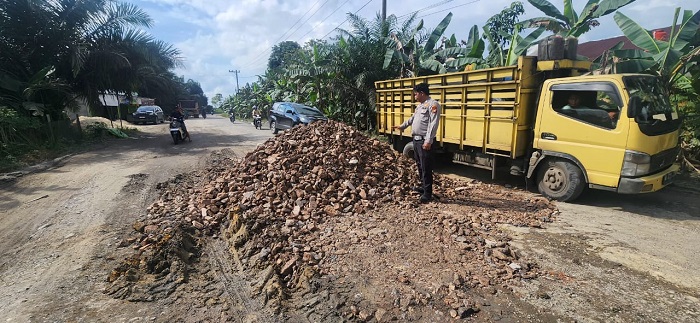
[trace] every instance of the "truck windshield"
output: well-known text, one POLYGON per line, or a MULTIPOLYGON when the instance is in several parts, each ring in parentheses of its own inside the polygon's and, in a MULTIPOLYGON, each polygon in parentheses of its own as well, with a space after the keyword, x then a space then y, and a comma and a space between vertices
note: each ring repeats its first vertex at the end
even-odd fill
POLYGON ((642 105, 636 112, 636 115, 630 115, 630 117, 641 117, 642 120, 650 120, 654 119, 664 121, 678 119, 678 114, 675 108, 669 103, 669 94, 663 86, 658 78, 647 76, 636 76, 632 77, 624 77, 625 84, 632 98, 636 96, 641 99, 642 105))
POLYGON ((680 121, 678 113, 675 107, 669 102, 669 93, 658 78, 650 76, 637 75, 624 77, 624 82, 631 99, 636 97, 640 99, 634 110, 628 112, 628 117, 633 118, 639 125, 642 132, 648 135, 657 135, 671 132, 677 130, 680 125, 680 121))

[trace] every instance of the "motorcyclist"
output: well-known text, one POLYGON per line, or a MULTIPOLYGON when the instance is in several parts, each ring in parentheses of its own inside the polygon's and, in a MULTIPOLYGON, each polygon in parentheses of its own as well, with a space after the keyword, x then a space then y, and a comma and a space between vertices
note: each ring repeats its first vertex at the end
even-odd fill
POLYGON ((176 120, 180 122, 181 126, 186 138, 189 137, 189 134, 184 121, 185 117, 183 109, 181 106, 177 106, 175 110, 170 115, 172 120, 176 120))
POLYGON ((253 124, 253 125, 258 126, 254 123, 258 120, 261 120, 261 115, 260 111, 256 105, 254 105, 252 110, 253 124))

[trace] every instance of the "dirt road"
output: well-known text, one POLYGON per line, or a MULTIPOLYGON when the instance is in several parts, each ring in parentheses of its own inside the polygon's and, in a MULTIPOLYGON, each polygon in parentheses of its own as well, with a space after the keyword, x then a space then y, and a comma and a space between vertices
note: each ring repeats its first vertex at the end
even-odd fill
POLYGON ((174 146, 168 134, 167 124, 133 126, 143 131, 139 138, 108 142, 89 152, 65 158, 55 167, 0 184, 0 262, 0 318, 10 322, 45 321, 128 321, 136 317, 162 317, 163 308, 115 300, 102 294, 106 275, 119 257, 115 252, 118 243, 131 229, 132 224, 156 198, 155 185, 178 174, 195 170, 210 152, 227 148, 243 155, 272 135, 268 131, 256 130, 250 125, 239 122, 233 124, 218 115, 204 119, 193 119, 186 121, 194 141, 174 146))
MULTIPOLYGON (((132 230, 133 223, 145 215, 147 207, 158 198, 157 184, 204 166, 212 153, 228 148, 236 156, 243 156, 272 135, 266 130, 255 130, 251 124, 233 123, 217 115, 204 119, 192 119, 187 122, 194 142, 174 146, 167 133, 167 125, 136 126, 143 132, 139 138, 108 142, 93 150, 65 158, 55 167, 0 183, 0 295, 0 319, 9 322, 54 322, 213 321, 264 322, 274 320, 261 301, 249 299, 241 290, 246 276, 235 270, 236 265, 217 255, 216 241, 201 260, 212 265, 195 273, 192 279, 167 297, 147 302, 130 302, 105 295, 106 278, 117 262, 133 251, 120 245, 132 230)), ((623 196, 602 192, 590 192, 574 204, 560 203, 556 220, 542 229, 506 226, 517 252, 534 260, 546 275, 522 282, 506 292, 498 292, 480 305, 481 311, 470 318, 477 321, 630 321, 693 322, 700 316, 700 279, 697 248, 700 243, 700 201, 697 190, 673 187, 661 192, 640 196, 623 196)), ((376 315, 353 316, 353 320, 381 320, 376 315)), ((407 316, 417 321, 431 321, 428 317, 407 316)), ((465 174, 476 178, 484 174, 478 172, 465 174)))

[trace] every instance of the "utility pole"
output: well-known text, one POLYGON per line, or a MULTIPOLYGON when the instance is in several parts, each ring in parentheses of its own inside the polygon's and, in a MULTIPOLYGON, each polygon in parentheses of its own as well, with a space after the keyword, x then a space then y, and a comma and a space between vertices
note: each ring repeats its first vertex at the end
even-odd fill
POLYGON ((382 23, 385 23, 386 21, 386 5, 387 0, 382 0, 382 23))
POLYGON ((229 70, 229 72, 234 73, 235 73, 236 79, 236 90, 237 88, 236 95, 239 91, 238 74, 239 73, 241 72, 238 70, 229 70))

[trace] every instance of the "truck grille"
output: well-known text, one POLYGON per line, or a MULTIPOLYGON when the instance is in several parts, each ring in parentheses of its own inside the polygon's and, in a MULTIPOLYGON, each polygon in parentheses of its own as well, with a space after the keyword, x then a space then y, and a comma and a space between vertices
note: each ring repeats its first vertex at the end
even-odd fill
POLYGON ((676 146, 676 147, 666 150, 652 156, 651 159, 650 171, 653 173, 666 168, 673 164, 676 160, 679 152, 680 146, 676 146))

